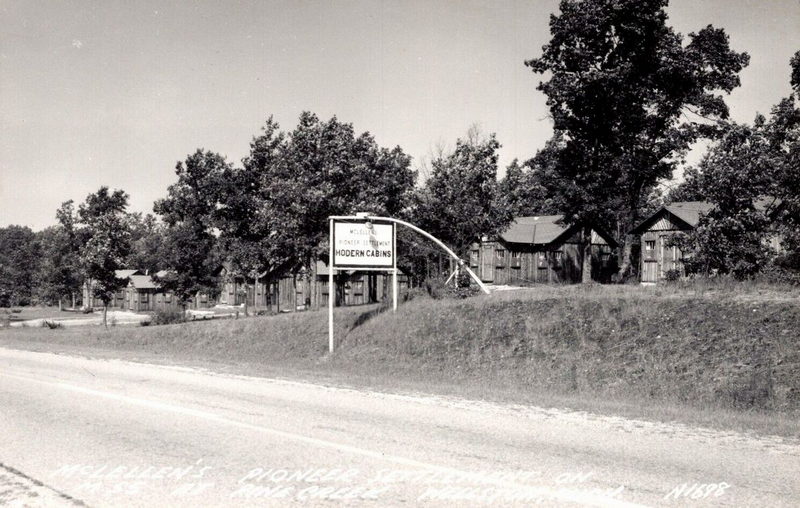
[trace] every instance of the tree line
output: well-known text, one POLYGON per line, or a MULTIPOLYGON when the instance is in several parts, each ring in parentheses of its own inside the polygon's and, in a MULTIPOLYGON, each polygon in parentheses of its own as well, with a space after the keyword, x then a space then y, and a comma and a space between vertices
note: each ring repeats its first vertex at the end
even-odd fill
MULTIPOLYGON (((423 176, 401 147, 381 147, 369 132, 357 133, 351 124, 303 112, 293 130, 283 130, 271 116, 250 144, 249 154, 237 164, 212 151, 199 149, 174 167, 177 179, 148 215, 128 213, 126 192, 102 187, 77 206, 69 200, 57 212, 58 224, 39 232, 15 225, 0 229, 0 305, 60 301, 78 294, 84 281, 92 279, 97 296, 107 303, 120 283, 113 270, 129 267, 164 272, 159 282, 185 303, 199 291, 214 291, 219 266, 224 261, 234 274, 250 278, 283 267, 304 266, 312 277, 316 259, 327 259, 327 217, 365 211, 406 219, 433 233, 466 258, 470 243, 503 230, 516 215, 563 214, 566 225, 586 220, 613 232, 621 245, 619 282, 636 276, 637 239, 627 232, 666 201, 705 200, 715 205, 695 231, 677 240, 689 259, 686 267, 697 272, 752 276, 776 261, 767 238, 779 234, 784 252, 782 266, 796 271, 800 236, 800 50, 789 63, 792 94, 778 101, 768 117, 758 115, 752 124, 732 123, 724 97, 740 85, 739 73, 750 63, 748 54, 731 49, 726 31, 710 25, 684 37, 667 24, 666 0, 563 0, 550 21, 551 39, 538 56, 524 63, 541 79, 537 89, 545 94, 555 133, 542 149, 526 161, 513 160, 498 181, 498 152, 501 145, 496 136, 471 129, 448 150, 433 155, 423 176), (711 143, 700 164, 686 169, 684 182, 672 184, 673 174, 695 142, 704 139, 711 143)), ((401 231, 401 266, 418 278, 430 272, 431 247, 401 231)))

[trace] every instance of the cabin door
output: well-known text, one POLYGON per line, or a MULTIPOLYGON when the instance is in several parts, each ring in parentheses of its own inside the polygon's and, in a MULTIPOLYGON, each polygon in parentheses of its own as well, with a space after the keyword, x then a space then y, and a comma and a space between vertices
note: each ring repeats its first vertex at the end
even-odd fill
POLYGON ((642 260, 642 267, 641 282, 654 283, 658 281, 659 271, 659 265, 656 253, 658 252, 657 247, 657 237, 649 235, 645 235, 642 239, 642 248, 641 252, 642 260))
POLYGON ((494 281, 494 269, 495 265, 494 254, 494 244, 481 245, 481 281, 490 282, 494 281))

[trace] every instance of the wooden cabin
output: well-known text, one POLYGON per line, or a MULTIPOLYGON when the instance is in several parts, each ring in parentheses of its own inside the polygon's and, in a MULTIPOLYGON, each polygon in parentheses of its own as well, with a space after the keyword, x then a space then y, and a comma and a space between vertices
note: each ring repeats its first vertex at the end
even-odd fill
POLYGON ((543 216, 519 217, 502 233, 495 238, 487 238, 470 246, 470 267, 484 282, 497 285, 527 286, 542 283, 576 283, 582 281, 582 232, 585 226, 591 228, 592 279, 606 283, 616 270, 616 258, 614 251, 618 245, 611 235, 597 227, 581 223, 570 226, 562 224, 563 215, 543 216))
MULTIPOLYGON (((152 276, 143 273, 139 270, 126 269, 115 271, 116 278, 126 280, 126 285, 117 291, 109 303, 109 309, 113 309, 136 312, 169 311, 167 310, 181 311, 182 307, 179 300, 172 292, 162 289, 152 276)), ((93 288, 91 282, 84 285, 83 292, 84 308, 91 308, 102 307, 102 301, 93 295, 93 288)), ((216 303, 213 298, 204 293, 200 293, 188 303, 187 308, 203 308, 211 306, 216 303)), ((157 277, 164 276, 166 272, 156 273, 157 277)))
POLYGON ((676 202, 663 207, 642 222, 632 230, 630 234, 639 235, 641 239, 640 272, 641 282, 647 284, 655 283, 665 278, 668 271, 673 270, 678 270, 680 275, 684 275, 683 254, 677 246, 672 246, 670 240, 678 235, 691 231, 696 227, 701 217, 713 207, 711 203, 700 201, 692 202, 676 202))
MULTIPOLYGON (((249 307, 268 309, 273 312, 292 312, 328 306, 328 265, 321 261, 317 261, 314 280, 305 268, 297 264, 288 264, 271 271, 260 274, 257 279, 234 275, 224 266, 221 272, 221 281, 219 303, 231 305, 241 305, 246 302, 249 307)), ((336 299, 336 306, 359 305, 389 301, 391 297, 391 275, 385 272, 365 271, 338 271, 335 277, 337 294, 336 299)), ((398 275, 399 292, 405 291, 409 286, 409 277, 403 272, 398 275)))

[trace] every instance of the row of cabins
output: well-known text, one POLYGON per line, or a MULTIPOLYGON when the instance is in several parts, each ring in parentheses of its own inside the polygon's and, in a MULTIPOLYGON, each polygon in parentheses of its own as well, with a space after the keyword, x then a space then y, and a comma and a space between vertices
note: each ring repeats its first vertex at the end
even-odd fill
MULTIPOLYGON (((563 215, 519 217, 502 233, 492 238, 486 237, 470 246, 469 265, 484 283, 498 285, 523 286, 545 283, 576 283, 582 280, 583 258, 582 237, 585 227, 591 231, 591 254, 592 280, 606 283, 617 270, 616 242, 610 234, 593 224, 581 223, 568 226, 562 224, 563 215)), ((328 265, 318 260, 312 277, 300 266, 285 267, 249 280, 231 273, 223 266, 218 274, 222 281, 217 296, 201 293, 189 304, 193 308, 206 308, 217 304, 242 305, 278 312, 288 312, 328 306, 328 265)), ((630 231, 641 238, 640 272, 642 283, 656 283, 674 269, 683 276, 683 253, 670 241, 674 236, 693 231, 702 216, 713 208, 709 202, 675 202, 663 207, 630 231)), ((179 301, 170 292, 162 290, 151 276, 136 270, 119 270, 116 276, 127 281, 127 285, 115 294, 110 307, 136 312, 179 309, 179 301)), ((387 301, 391 298, 391 275, 382 272, 348 271, 336 275, 336 305, 357 305, 387 301)), ((84 306, 95 307, 103 305, 91 295, 90 287, 84 287, 84 306)), ((410 279, 406 273, 399 273, 398 284, 401 293, 410 288, 410 279)), ((164 277, 164 271, 155 275, 164 277)))
MULTIPOLYGON (((211 307, 218 304, 236 306, 245 304, 251 308, 267 309, 272 312, 290 312, 328 305, 328 269, 326 263, 318 262, 313 280, 302 268, 265 273, 260 277, 248 280, 240 276, 235 276, 222 266, 218 274, 221 281, 218 294, 198 293, 189 304, 188 308, 199 309, 211 307)), ((109 304, 109 308, 137 312, 146 312, 182 309, 180 302, 172 293, 161 288, 156 279, 166 276, 165 272, 158 272, 155 278, 138 270, 129 269, 116 271, 117 278, 125 280, 127 284, 117 292, 109 304)), ((391 297, 391 274, 365 271, 348 271, 336 274, 336 305, 358 305, 388 301, 391 297)), ((93 293, 90 283, 83 288, 84 308, 102 307, 102 303, 93 293)), ((398 289, 401 294, 409 288, 409 277, 401 272, 398 276, 398 289)))

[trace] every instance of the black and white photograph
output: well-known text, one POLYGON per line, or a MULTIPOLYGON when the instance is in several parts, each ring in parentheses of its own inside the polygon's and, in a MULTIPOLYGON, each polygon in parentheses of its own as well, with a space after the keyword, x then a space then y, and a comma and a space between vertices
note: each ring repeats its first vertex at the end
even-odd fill
POLYGON ((0 0, 0 507, 454 507, 522 506, 668 507, 800 507, 800 0, 0 0))

